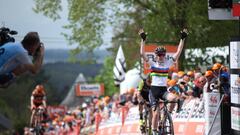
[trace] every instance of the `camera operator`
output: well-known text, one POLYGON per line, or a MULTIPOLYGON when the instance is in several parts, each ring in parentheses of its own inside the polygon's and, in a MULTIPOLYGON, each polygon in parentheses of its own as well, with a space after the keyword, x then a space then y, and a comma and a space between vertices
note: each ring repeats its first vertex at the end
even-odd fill
POLYGON ((43 61, 44 51, 45 50, 43 45, 44 44, 40 42, 40 40, 39 36, 37 32, 29 32, 20 43, 16 43, 10 42, 6 43, 0 47, 0 87, 6 87, 18 76, 28 71, 34 74, 36 74, 40 69, 43 61), (30 59, 32 58, 28 56, 33 56, 33 60, 30 59))

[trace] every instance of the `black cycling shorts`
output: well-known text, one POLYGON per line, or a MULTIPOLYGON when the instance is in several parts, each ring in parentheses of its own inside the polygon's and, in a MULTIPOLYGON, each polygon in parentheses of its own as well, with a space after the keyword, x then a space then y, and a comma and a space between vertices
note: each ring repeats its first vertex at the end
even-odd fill
POLYGON ((168 93, 167 91, 167 87, 161 86, 151 86, 151 91, 153 96, 157 101, 160 97, 160 99, 165 100, 168 93))
POLYGON ((140 93, 144 100, 148 102, 149 102, 149 91, 145 91, 143 89, 140 93))

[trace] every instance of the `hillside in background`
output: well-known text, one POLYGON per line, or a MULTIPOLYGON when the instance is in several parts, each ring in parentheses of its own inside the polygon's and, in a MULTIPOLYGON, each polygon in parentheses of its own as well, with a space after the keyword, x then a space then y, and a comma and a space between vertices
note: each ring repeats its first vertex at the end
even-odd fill
POLYGON ((55 92, 57 93, 55 94, 59 96, 56 97, 57 102, 61 102, 61 100, 65 97, 67 93, 70 89, 74 82, 74 81, 79 74, 80 73, 82 73, 88 81, 89 81, 97 75, 102 67, 102 64, 83 64, 75 63, 77 64, 62 62, 59 62, 55 63, 49 63, 44 65, 43 68, 44 72, 48 77, 46 84, 47 83, 53 87, 55 92))

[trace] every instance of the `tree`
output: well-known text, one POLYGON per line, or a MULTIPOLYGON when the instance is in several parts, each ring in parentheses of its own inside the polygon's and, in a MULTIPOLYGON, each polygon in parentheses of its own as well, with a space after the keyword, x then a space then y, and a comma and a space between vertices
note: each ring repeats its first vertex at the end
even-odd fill
MULTIPOLYGON (((65 35, 68 40, 72 43, 78 43, 78 47, 72 51, 73 56, 84 50, 85 51, 91 52, 96 48, 102 45, 104 29, 107 25, 113 26, 114 30, 113 45, 111 50, 115 55, 119 44, 123 45, 123 49, 127 50, 126 56, 128 68, 132 68, 135 62, 140 59, 137 52, 139 48, 139 40, 137 32, 140 27, 143 27, 149 34, 148 41, 153 42, 160 41, 160 45, 167 42, 178 43, 180 30, 184 27, 188 27, 190 35, 187 41, 186 48, 199 48, 203 49, 210 46, 225 46, 228 42, 230 36, 235 35, 238 31, 234 28, 238 25, 236 21, 208 21, 207 5, 207 1, 191 0, 115 0, 68 0, 69 15, 68 18, 70 23, 64 27, 67 29, 71 29, 72 33, 71 35, 65 35)), ((34 10, 56 20, 60 17, 59 12, 62 9, 61 4, 62 0, 47 0, 43 1, 39 0, 35 0, 36 4, 34 10)), ((180 60, 184 60, 184 56, 181 56, 180 60)))
POLYGON ((107 57, 104 62, 104 65, 101 71, 100 70, 100 74, 95 77, 95 81, 100 83, 104 83, 105 93, 105 95, 112 95, 117 92, 119 91, 118 88, 115 87, 113 79, 113 75, 112 71, 113 73, 114 59, 111 57, 107 57))

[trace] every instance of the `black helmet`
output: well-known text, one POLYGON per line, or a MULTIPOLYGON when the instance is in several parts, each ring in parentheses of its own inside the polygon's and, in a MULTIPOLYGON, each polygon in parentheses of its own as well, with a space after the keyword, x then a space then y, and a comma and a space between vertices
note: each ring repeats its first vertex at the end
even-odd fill
POLYGON ((155 49, 155 54, 158 55, 164 53, 166 53, 166 48, 162 46, 160 46, 155 49))

